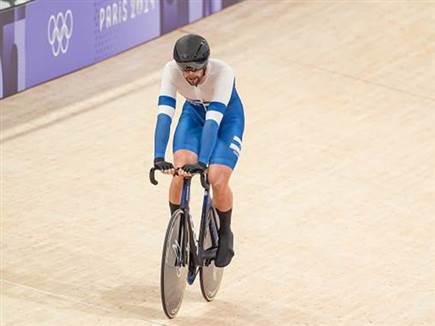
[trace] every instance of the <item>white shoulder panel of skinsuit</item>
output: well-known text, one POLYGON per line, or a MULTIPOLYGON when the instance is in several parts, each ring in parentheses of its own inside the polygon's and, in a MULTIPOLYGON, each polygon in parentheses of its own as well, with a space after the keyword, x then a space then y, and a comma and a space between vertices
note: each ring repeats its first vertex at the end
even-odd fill
POLYGON ((202 102, 206 103, 211 102, 218 102, 227 105, 231 97, 234 84, 234 74, 230 66, 220 60, 214 59, 210 59, 208 63, 205 77, 197 87, 191 85, 185 80, 181 71, 174 60, 167 63, 163 71, 160 95, 176 98, 176 92, 178 92, 189 101, 194 102, 202 102))

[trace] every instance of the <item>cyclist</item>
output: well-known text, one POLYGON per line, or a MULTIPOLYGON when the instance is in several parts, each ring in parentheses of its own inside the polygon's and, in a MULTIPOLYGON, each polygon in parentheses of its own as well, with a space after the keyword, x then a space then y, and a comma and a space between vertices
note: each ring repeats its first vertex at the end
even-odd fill
POLYGON ((173 51, 173 59, 166 64, 163 70, 160 94, 158 101, 158 112, 155 133, 154 167, 168 174, 174 174, 176 168, 181 168, 172 180, 169 195, 169 203, 171 214, 180 207, 183 177, 208 170, 208 179, 213 191, 213 202, 220 220, 219 240, 215 266, 220 267, 227 266, 234 255, 233 244, 234 239, 231 229, 231 219, 233 204, 233 197, 229 182, 232 173, 237 163, 241 149, 244 126, 244 112, 242 104, 235 87, 235 78, 231 67, 222 61, 210 58, 210 49, 206 40, 201 35, 189 34, 177 39, 173 51), (175 112, 177 92, 186 99, 174 134, 173 145, 174 165, 165 160, 165 153, 169 138, 171 123, 175 112))

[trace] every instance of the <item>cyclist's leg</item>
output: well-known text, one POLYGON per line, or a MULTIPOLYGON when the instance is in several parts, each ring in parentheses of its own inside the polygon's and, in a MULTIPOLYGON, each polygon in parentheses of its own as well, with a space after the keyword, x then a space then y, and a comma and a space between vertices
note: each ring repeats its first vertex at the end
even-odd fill
MULTIPOLYGON (((203 121, 194 107, 187 102, 185 102, 182 113, 177 126, 174 136, 173 146, 174 160, 174 164, 176 168, 182 167, 185 164, 193 164, 197 162, 203 121)), ((171 214, 179 207, 181 199, 181 189, 182 191, 183 178, 179 176, 174 176, 170 187, 169 196, 169 203, 171 211, 171 214)))
MULTIPOLYGON (((171 183, 169 193, 169 200, 171 209, 171 213, 179 207, 181 199, 181 193, 183 182, 183 176, 174 176, 171 183)), ((193 164, 197 162, 198 156, 195 152, 189 150, 179 149, 174 154, 174 166, 177 168, 181 167, 186 164, 193 164)))
POLYGON ((231 189, 229 185, 229 181, 233 170, 228 166, 221 164, 210 164, 208 171, 208 179, 212 187, 213 191, 213 201, 215 208, 219 210, 224 212, 232 209, 233 203, 233 195, 231 189))
POLYGON ((233 208, 233 195, 229 184, 230 178, 240 156, 243 129, 237 128, 228 130, 224 127, 220 134, 210 159, 208 178, 213 190, 213 200, 215 207, 219 210, 224 212, 233 208))
POLYGON ((240 138, 236 136, 231 136, 229 141, 225 141, 220 138, 217 142, 216 147, 212 155, 210 162, 208 178, 213 190, 213 202, 219 217, 220 222, 219 235, 219 245, 215 262, 216 267, 223 267, 228 265, 231 261, 234 254, 233 246, 234 238, 231 229, 231 220, 233 204, 233 194, 229 184, 230 178, 237 162, 240 151, 241 142, 240 138))
POLYGON ((237 163, 241 150, 244 127, 244 117, 243 106, 234 88, 227 113, 222 120, 218 134, 218 139, 214 150, 210 158, 209 173, 209 180, 212 186, 213 191, 214 203, 218 213, 220 222, 219 237, 219 246, 215 262, 215 266, 223 267, 229 264, 234 254, 233 245, 233 235, 230 228, 233 203, 233 195, 229 183, 231 175, 237 163))
POLYGON ((233 195, 229 184, 229 180, 233 171, 229 166, 218 164, 211 164, 209 167, 209 174, 208 178, 213 190, 213 202, 220 220, 218 249, 215 261, 215 265, 218 267, 225 267, 230 263, 234 254, 233 244, 234 240, 233 234, 231 230, 231 219, 233 203, 233 195))

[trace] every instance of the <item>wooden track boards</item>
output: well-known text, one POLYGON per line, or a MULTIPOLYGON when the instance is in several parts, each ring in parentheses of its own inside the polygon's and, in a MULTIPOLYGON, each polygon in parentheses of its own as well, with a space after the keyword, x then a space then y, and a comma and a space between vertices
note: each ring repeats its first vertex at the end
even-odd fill
MULTIPOLYGON (((423 1, 247 1, 208 18, 101 63, 1 101, 2 145, 2 324, 9 325, 303 325, 435 325, 435 240, 435 2, 423 1), (222 288, 214 303, 203 302, 198 285, 188 288, 182 308, 174 321, 166 320, 160 307, 159 272, 161 248, 167 220, 167 188, 170 180, 160 177, 160 187, 151 187, 146 178, 152 159, 153 135, 161 67, 170 57, 173 42, 186 31, 200 32, 210 40, 213 55, 230 63, 236 72, 238 88, 245 105, 247 122, 241 159, 231 183, 235 194, 234 227, 236 239, 236 257, 225 273, 222 288)), ((198 186, 193 198, 200 198, 198 186)))

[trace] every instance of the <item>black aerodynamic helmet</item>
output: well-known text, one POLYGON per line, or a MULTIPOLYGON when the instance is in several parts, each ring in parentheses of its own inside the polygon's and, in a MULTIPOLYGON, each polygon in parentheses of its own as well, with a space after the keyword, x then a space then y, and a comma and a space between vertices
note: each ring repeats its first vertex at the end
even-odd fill
POLYGON ((177 40, 174 47, 173 56, 174 59, 183 71, 190 70, 195 70, 204 68, 207 64, 210 53, 210 49, 206 39, 199 35, 193 34, 187 34, 177 40))

